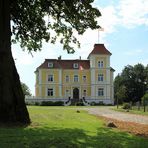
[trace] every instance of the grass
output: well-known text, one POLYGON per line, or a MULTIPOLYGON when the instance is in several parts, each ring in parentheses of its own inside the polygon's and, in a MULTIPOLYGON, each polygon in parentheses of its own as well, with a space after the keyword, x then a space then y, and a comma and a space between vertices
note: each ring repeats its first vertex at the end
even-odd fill
POLYGON ((148 144, 148 139, 140 137, 135 136, 125 132, 122 132, 116 129, 112 129, 105 127, 103 121, 99 120, 97 117, 90 115, 85 111, 81 110, 79 114, 76 111, 76 107, 45 107, 29 106, 28 108, 32 122, 31 126, 25 127, 21 127, 9 128, 0 127, 0 148, 100 148, 98 147, 105 148, 146 148, 148 144))
MULTIPOLYGON (((122 106, 119 106, 117 110, 117 106, 114 106, 110 108, 116 111, 124 112, 129 113, 135 114, 144 115, 148 116, 148 110, 145 111, 147 112, 144 112, 142 106, 139 111, 137 108, 137 107, 133 106, 135 107, 132 107, 132 110, 128 110, 130 111, 128 112, 124 109, 122 109, 122 106)), ((148 105, 147 107, 146 110, 148 107, 148 105)))

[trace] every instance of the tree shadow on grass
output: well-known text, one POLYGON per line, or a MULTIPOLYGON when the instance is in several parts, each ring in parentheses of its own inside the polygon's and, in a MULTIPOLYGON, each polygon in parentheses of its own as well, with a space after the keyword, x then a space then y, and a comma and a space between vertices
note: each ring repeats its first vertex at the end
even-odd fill
POLYGON ((64 128, 66 129, 58 128, 50 128, 48 127, 42 128, 36 127, 38 128, 10 128, 8 129, 4 128, 0 128, 0 148, 23 148, 27 147, 32 148, 85 148, 89 147, 94 148, 100 148, 98 147, 105 148, 129 148, 127 147, 136 148, 145 148, 148 144, 148 140, 143 138, 137 137, 124 132, 121 132, 114 130, 106 128, 98 128, 97 133, 98 134, 88 135, 85 130, 80 129, 76 129, 64 128))

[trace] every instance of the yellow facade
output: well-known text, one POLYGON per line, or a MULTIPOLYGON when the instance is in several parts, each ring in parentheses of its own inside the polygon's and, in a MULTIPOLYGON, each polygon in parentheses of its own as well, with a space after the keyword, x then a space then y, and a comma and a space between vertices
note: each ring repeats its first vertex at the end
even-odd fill
MULTIPOLYGON (((97 102, 101 100, 111 102, 113 99, 113 71, 110 66, 110 53, 104 53, 107 51, 104 51, 100 54, 96 54, 96 51, 91 51, 93 52, 89 55, 88 60, 80 60, 82 59, 76 60, 46 59, 44 63, 36 70, 36 84, 35 89, 36 97, 43 99, 62 100, 66 100, 70 98, 74 98, 76 97, 79 99, 84 98, 90 102, 92 101, 97 102)), ((97 50, 96 47, 94 47, 94 50, 97 50)), ((96 46, 100 46, 99 44, 96 46)))

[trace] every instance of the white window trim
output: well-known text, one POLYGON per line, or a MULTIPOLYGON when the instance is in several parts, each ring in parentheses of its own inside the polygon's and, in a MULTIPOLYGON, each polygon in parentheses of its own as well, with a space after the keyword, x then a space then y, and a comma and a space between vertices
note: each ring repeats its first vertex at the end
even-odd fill
POLYGON ((53 74, 48 74, 47 77, 47 81, 50 82, 54 82, 54 76, 53 74), (52 76, 53 80, 53 81, 49 81, 49 76, 52 76))
POLYGON ((98 68, 103 68, 104 66, 104 61, 102 60, 100 61, 98 61, 98 68))
POLYGON ((53 62, 48 62, 48 68, 53 68, 53 62))
POLYGON ((98 74, 98 82, 103 82, 104 80, 104 75, 102 74, 98 74))
POLYGON ((82 77, 83 82, 86 82, 87 81, 87 77, 88 76, 84 75, 82 77), (85 81, 84 79, 85 76, 85 81))
POLYGON ((78 63, 74 63, 73 66, 73 68, 78 68, 79 67, 78 63))
POLYGON ((55 95, 55 93, 54 88, 47 88, 47 92, 46 93, 47 97, 54 97, 55 95), (52 89, 53 91, 53 95, 51 96, 48 95, 48 89, 52 89))
POLYGON ((88 89, 83 89, 83 96, 86 97, 87 95, 87 90, 88 89), (86 91, 84 96, 84 90, 86 91))
POLYGON ((104 95, 104 88, 100 88, 98 88, 98 95, 99 97, 103 97, 104 95), (102 95, 99 95, 99 89, 100 89, 100 94, 102 95), (103 96, 102 94, 103 91, 103 96), (102 89, 102 93, 101 91, 102 89))
POLYGON ((67 89, 65 91, 65 97, 69 97, 70 93, 70 91, 71 90, 67 89), (67 92, 67 90, 68 90, 68 91, 67 92))
POLYGON ((78 75, 74 75, 73 78, 73 82, 79 82, 79 81, 79 76, 78 75), (78 80, 78 81, 76 81, 75 80, 75 76, 77 76, 78 78, 77 80, 78 80))
POLYGON ((66 75, 65 78, 65 82, 66 82, 70 82, 70 78, 69 75, 66 75), (68 77, 68 81, 67 81, 67 77, 68 77))

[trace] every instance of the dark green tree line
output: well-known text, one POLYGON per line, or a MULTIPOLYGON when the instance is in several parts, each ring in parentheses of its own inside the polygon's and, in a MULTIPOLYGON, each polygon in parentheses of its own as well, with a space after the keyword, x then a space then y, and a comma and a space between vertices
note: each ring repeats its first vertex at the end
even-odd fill
POLYGON ((12 55, 11 48, 11 41, 16 42, 20 42, 21 47, 29 51, 34 51, 41 50, 43 40, 50 43, 55 43, 58 37, 62 45, 63 43, 63 49, 65 49, 70 53, 74 52, 73 44, 77 44, 79 47, 79 42, 73 34, 74 30, 79 34, 83 34, 87 28, 95 29, 99 28, 96 20, 95 19, 101 15, 98 9, 92 7, 93 0, 72 0, 74 1, 66 0, 10 0, 0 0, 0 123, 13 122, 20 122, 25 124, 30 122, 29 114, 25 105, 24 99, 24 95, 22 90, 20 81, 12 55), (45 16, 48 17, 48 21, 45 21, 45 16), (10 38, 13 34, 16 38, 10 38))
POLYGON ((133 66, 130 65, 126 66, 125 67, 122 71, 118 76, 117 75, 114 82, 115 92, 115 97, 116 101, 118 98, 119 103, 126 102, 134 102, 141 101, 142 96, 143 97, 147 90, 148 86, 148 66, 145 67, 141 64, 137 64, 133 66))

